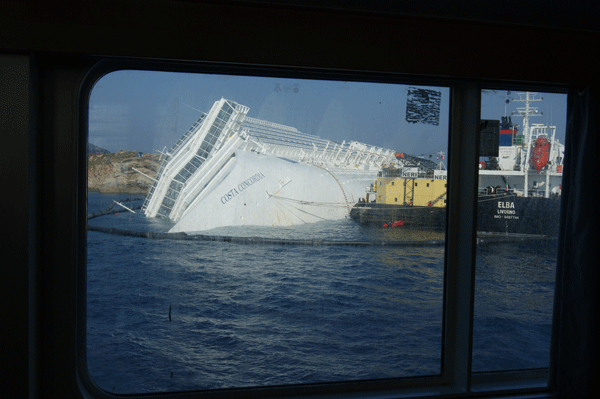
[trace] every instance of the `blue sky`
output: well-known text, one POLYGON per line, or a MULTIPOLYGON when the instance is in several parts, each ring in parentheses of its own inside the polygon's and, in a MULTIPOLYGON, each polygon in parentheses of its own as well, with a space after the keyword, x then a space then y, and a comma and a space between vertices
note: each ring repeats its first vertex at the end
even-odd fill
MULTIPOLYGON (((440 150, 447 152, 449 89, 423 86, 417 87, 441 92, 439 125, 406 122, 407 95, 410 89, 418 86, 389 84, 254 77, 143 71, 118 71, 106 75, 97 82, 90 95, 89 142, 113 152, 123 149, 150 152, 172 146, 200 115, 200 111, 207 112, 215 101, 223 97, 250 107, 249 116, 294 127, 301 131, 337 142, 354 140, 415 155, 434 154, 440 150)), ((557 126, 557 134, 563 142, 566 117, 566 95, 539 94, 545 101, 534 104, 545 116, 531 119, 535 123, 548 123, 552 114, 552 124, 557 126)), ((482 98, 482 119, 498 119, 505 113, 505 99, 519 98, 516 92, 484 91, 482 98)), ((507 114, 525 104, 510 101, 507 114)), ((513 118, 513 122, 521 124, 521 118, 513 118)))
MULTIPOLYGON (((552 126, 556 126, 556 137, 564 144, 565 131, 566 127, 566 107, 567 95, 558 93, 546 93, 538 92, 534 97, 531 92, 529 96, 542 101, 534 101, 530 102, 530 108, 536 107, 539 116, 529 118, 529 124, 542 124, 552 126)), ((483 89, 482 98, 481 119, 499 119, 503 115, 511 116, 513 111, 517 111, 517 108, 525 108, 525 103, 518 100, 526 98, 523 91, 494 91, 483 89)), ((512 116, 512 122, 518 125, 523 125, 523 119, 518 116, 512 116)), ((522 127, 518 130, 522 132, 522 127)))

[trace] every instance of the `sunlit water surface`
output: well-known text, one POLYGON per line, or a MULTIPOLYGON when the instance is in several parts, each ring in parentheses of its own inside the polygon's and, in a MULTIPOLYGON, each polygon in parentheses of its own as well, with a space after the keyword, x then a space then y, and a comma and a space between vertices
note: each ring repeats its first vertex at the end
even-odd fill
MULTIPOLYGON (((87 363, 92 380, 106 391, 117 393, 139 393, 260 386, 429 375, 439 374, 441 365, 444 251, 443 245, 412 246, 246 245, 228 242, 156 240, 121 236, 89 231, 87 241, 87 363)), ((547 367, 548 363, 556 248, 552 242, 547 249, 523 244, 501 244, 478 247, 473 360, 473 371, 547 367)), ((347 241, 413 241, 444 240, 443 231, 367 228, 349 219, 287 228, 246 227, 216 229, 202 234, 302 240, 347 241)), ((168 231, 170 223, 125 211, 89 220, 90 225, 145 231, 168 231)), ((102 210, 124 195, 88 194, 89 213, 102 210)))

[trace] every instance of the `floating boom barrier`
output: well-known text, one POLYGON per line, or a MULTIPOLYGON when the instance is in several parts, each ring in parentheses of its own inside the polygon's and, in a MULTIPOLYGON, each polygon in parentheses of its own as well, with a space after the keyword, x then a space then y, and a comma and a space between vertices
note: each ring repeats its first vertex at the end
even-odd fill
MULTIPOLYGON (((221 242, 227 242, 246 245, 267 245, 342 246, 365 247, 439 247, 445 245, 445 240, 427 240, 417 241, 405 240, 401 241, 381 240, 349 241, 336 241, 317 239, 283 239, 259 237, 223 236, 218 236, 199 234, 189 235, 183 232, 174 233, 132 230, 109 227, 94 226, 88 223, 86 230, 115 235, 160 240, 204 241, 221 242)), ((541 235, 493 233, 478 232, 476 241, 477 245, 537 241, 557 241, 557 238, 541 235)), ((115 209, 111 206, 104 211, 87 215, 88 220, 101 216, 118 213, 123 209, 115 209)), ((132 206, 131 209, 140 209, 142 206, 132 206)), ((122 202, 135 200, 123 200, 122 202)))

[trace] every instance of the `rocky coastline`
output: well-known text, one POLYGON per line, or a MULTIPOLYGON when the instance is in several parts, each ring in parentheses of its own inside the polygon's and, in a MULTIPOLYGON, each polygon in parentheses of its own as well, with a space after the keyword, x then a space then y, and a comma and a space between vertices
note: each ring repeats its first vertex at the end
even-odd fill
POLYGON ((139 154, 135 151, 130 151, 122 150, 116 153, 100 153, 88 154, 88 190, 95 191, 102 193, 129 193, 146 194, 153 181, 149 178, 133 170, 134 168, 154 179, 160 166, 159 161, 160 154, 139 154))

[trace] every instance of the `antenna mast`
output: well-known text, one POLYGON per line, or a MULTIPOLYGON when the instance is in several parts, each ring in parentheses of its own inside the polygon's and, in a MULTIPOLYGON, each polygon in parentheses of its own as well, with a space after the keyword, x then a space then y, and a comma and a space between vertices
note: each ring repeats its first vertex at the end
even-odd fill
POLYGON ((529 138, 530 134, 529 127, 529 117, 538 116, 544 115, 542 113, 538 113, 537 107, 530 107, 530 102, 537 101, 542 101, 542 99, 534 97, 540 93, 534 92, 528 92, 524 93, 518 93, 520 99, 516 99, 512 101, 519 102, 524 102, 526 107, 518 107, 517 110, 512 112, 512 116, 519 116, 523 118, 523 131, 524 133, 523 142, 529 143, 529 138))

